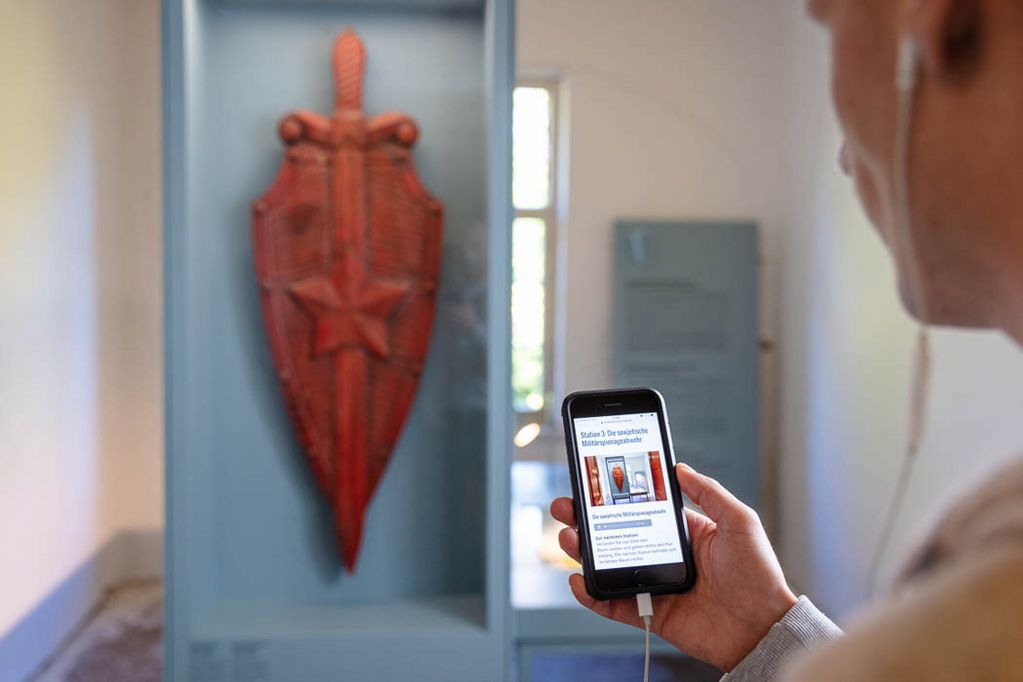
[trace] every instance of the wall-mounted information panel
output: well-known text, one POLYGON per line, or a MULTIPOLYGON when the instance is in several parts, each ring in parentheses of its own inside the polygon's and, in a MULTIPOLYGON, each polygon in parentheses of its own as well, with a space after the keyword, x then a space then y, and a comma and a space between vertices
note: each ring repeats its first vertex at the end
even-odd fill
POLYGON ((662 222, 622 221, 615 225, 615 252, 613 377, 617 386, 649 386, 660 390, 666 400, 677 458, 716 478, 754 508, 760 501, 759 437, 758 245, 756 224, 743 222, 662 222))
POLYGON ((163 1, 167 492, 167 681, 326 682, 412 679, 474 682, 503 679, 508 659, 508 454, 509 448, 510 148, 514 10, 511 0, 317 0, 167 0, 163 1), (432 337, 409 415, 367 510, 359 560, 350 573, 339 555, 332 510, 308 465, 280 388, 263 321, 252 237, 252 202, 272 184, 285 150, 277 125, 290 112, 306 110, 329 116, 336 109, 331 53, 335 37, 351 26, 365 44, 364 112, 404 111, 418 124, 418 139, 412 152, 421 184, 444 205, 444 231, 432 337))

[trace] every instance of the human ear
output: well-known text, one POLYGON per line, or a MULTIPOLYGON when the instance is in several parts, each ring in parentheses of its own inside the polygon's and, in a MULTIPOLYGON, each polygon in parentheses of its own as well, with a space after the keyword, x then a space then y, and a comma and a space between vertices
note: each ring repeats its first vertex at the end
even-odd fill
POLYGON ((970 77, 977 62, 983 43, 984 20, 986 0, 908 0, 902 22, 904 35, 916 43, 920 69, 932 80, 945 81, 957 81, 970 77))

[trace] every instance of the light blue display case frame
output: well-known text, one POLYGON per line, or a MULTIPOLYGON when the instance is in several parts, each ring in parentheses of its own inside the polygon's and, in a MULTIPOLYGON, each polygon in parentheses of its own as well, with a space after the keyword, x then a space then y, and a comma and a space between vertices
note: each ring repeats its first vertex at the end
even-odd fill
MULTIPOLYGON (((258 682, 416 679, 477 682, 504 679, 511 667, 513 628, 508 592, 510 421, 510 353, 511 97, 514 84, 514 0, 319 0, 163 0, 164 234, 167 519, 165 677, 168 682, 230 680, 258 682), (450 66, 453 121, 477 141, 460 148, 452 131, 423 135, 424 181, 433 189, 478 182, 480 191, 449 204, 449 222, 478 211, 486 224, 487 242, 485 431, 479 487, 483 496, 482 520, 467 539, 440 534, 436 547, 413 544, 434 531, 413 525, 443 511, 435 502, 396 504, 417 465, 407 453, 419 432, 430 433, 428 377, 398 450, 371 510, 359 573, 349 581, 328 558, 331 537, 301 538, 317 524, 294 511, 320 503, 294 456, 286 416, 266 359, 247 246, 248 202, 264 190, 280 161, 275 118, 263 127, 269 109, 278 117, 299 107, 329 110, 331 78, 326 66, 319 75, 297 71, 298 83, 286 78, 312 36, 327 65, 331 37, 348 23, 364 26, 370 64, 380 63, 402 77, 389 57, 433 39, 435 49, 415 64, 426 76, 407 79, 405 91, 423 94, 450 66), (235 129, 256 105, 264 109, 254 152, 245 148, 251 129, 235 129), (442 561, 449 548, 469 552, 478 543, 480 564, 442 561), (279 64, 278 85, 252 88, 254 75, 279 64), (292 96, 309 92, 314 78, 325 90, 312 102, 292 96), (390 51, 375 50, 373 40, 390 44, 390 51), (322 556, 308 556, 308 547, 321 547, 322 556), (254 56, 250 71, 241 54, 254 56), (217 151, 241 150, 225 158, 217 151)), ((379 111, 370 93, 387 87, 367 78, 367 110, 379 111)), ((388 108, 419 110, 381 98, 388 108)))

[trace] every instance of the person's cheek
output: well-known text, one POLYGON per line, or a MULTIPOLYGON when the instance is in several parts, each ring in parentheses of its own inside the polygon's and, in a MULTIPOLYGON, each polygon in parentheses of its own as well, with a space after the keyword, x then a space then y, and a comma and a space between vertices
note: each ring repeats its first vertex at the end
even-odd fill
POLYGON ((867 171, 864 165, 852 161, 852 174, 857 194, 867 216, 869 220, 876 229, 883 240, 888 243, 888 236, 884 218, 884 212, 881 203, 877 184, 867 171))
POLYGON ((836 68, 833 79, 833 93, 835 110, 843 136, 843 143, 839 153, 838 165, 845 174, 851 178, 867 216, 886 241, 885 212, 880 191, 879 177, 882 170, 870 143, 871 133, 869 110, 864 108, 863 101, 870 101, 862 88, 862 83, 847 71, 848 60, 844 60, 840 52, 836 57, 836 68))

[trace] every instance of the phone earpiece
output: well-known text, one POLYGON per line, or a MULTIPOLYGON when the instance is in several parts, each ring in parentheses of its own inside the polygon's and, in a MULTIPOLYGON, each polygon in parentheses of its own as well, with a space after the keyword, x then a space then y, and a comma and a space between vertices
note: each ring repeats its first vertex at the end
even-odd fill
POLYGON ((901 93, 911 93, 915 88, 917 80, 918 66, 918 46, 916 40, 905 34, 900 41, 896 69, 895 80, 896 90, 901 93))

